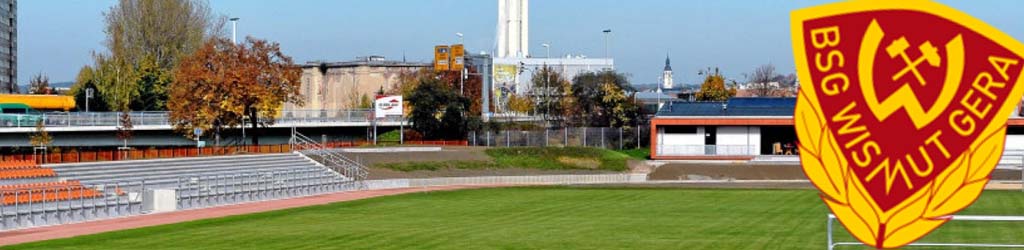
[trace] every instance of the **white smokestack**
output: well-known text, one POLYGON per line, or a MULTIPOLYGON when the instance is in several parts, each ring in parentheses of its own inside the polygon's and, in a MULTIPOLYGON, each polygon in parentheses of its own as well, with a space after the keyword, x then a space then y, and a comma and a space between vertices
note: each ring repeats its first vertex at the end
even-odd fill
POLYGON ((529 52, 528 31, 528 0, 498 0, 498 10, 497 57, 501 58, 508 57, 527 57, 529 52))

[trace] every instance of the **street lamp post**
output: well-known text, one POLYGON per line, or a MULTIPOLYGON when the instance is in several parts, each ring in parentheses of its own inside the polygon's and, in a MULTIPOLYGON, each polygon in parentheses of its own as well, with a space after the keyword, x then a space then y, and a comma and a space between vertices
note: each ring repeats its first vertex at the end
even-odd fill
POLYGON ((612 30, 610 29, 606 29, 602 31, 604 35, 605 45, 605 56, 606 60, 609 60, 610 58, 609 47, 609 36, 612 30))
POLYGON ((232 41, 233 43, 237 43, 236 36, 236 25, 238 20, 240 20, 240 18, 236 17, 228 19, 232 22, 232 41))
POLYGON ((92 100, 94 93, 94 89, 90 87, 91 88, 86 88, 85 105, 85 112, 88 113, 89 111, 89 102, 91 98, 92 100))
POLYGON ((543 48, 544 46, 546 50, 546 58, 550 58, 550 44, 546 43, 541 44, 543 48))
MULTIPOLYGON (((464 88, 464 80, 466 77, 466 70, 464 67, 460 72, 460 94, 465 97, 464 88)), ((459 32, 454 33, 459 39, 459 44, 464 46, 464 37, 463 33, 459 32)))

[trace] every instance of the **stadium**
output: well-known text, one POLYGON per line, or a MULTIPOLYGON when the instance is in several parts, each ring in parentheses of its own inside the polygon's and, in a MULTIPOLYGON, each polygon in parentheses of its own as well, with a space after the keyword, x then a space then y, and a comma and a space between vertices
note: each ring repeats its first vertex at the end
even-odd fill
MULTIPOLYGON (((0 53, 0 234, 0 249, 830 249, 865 249, 871 247, 835 208, 836 199, 814 179, 856 178, 852 169, 841 176, 804 171, 807 163, 843 169, 848 162, 808 161, 829 137, 823 137, 812 150, 801 143, 800 108, 807 100, 796 74, 782 75, 770 62, 739 78, 699 64, 695 79, 680 73, 676 83, 667 53, 658 83, 634 82, 628 67, 652 48, 632 45, 648 35, 616 27, 628 40, 630 55, 612 58, 613 29, 603 26, 590 32, 592 43, 564 38, 567 54, 551 56, 552 41, 540 44, 546 55, 530 50, 529 0, 491 0, 498 10, 492 51, 470 52, 480 38, 457 32, 458 44, 427 37, 470 22, 480 2, 370 3, 359 12, 396 11, 383 18, 345 15, 349 4, 325 2, 296 11, 296 4, 272 2, 254 9, 273 13, 275 23, 316 16, 315 21, 382 37, 315 38, 335 31, 308 23, 267 32, 300 32, 303 41, 323 39, 331 46, 282 48, 277 42, 247 36, 242 42, 235 35, 239 17, 215 14, 212 8, 239 4, 198 0, 118 1, 102 12, 106 51, 95 52, 69 86, 52 86, 40 72, 23 91, 16 83, 13 53, 0 53), (404 46, 399 60, 373 54, 340 61, 322 60, 353 47, 366 51, 390 46, 391 40, 417 40, 412 51, 429 52, 430 63, 407 60, 404 46), (426 6, 443 9, 415 22, 394 18, 411 9, 418 15, 426 6), (283 53, 305 54, 304 63, 283 53), (588 57, 579 51, 601 54, 605 57, 588 57)), ((935 178, 919 189, 936 193, 967 188, 935 184, 940 175, 985 191, 965 209, 925 219, 946 223, 905 247, 911 249, 1024 249, 1024 106, 1009 98, 1006 106, 996 107, 1000 122, 977 157, 972 151, 965 165, 980 162, 994 167, 952 178, 946 168, 919 176, 935 178)), ((606 21, 566 13, 564 3, 542 2, 533 35, 565 34, 606 21)), ((937 54, 929 41, 916 48, 901 42, 885 52, 910 64, 935 67, 937 54), (907 49, 921 49, 922 57, 912 61, 907 49)), ((610 21, 626 11, 632 22, 670 23, 669 18, 638 19, 632 8, 657 10, 668 4, 689 11, 687 4, 636 1, 610 4, 610 21)), ((707 49, 679 39, 658 38, 684 45, 702 63, 716 63, 726 43, 707 49)), ((15 29, 17 0, 0 0, 0 30, 15 29)), ((1006 58, 989 62, 1007 79, 1007 69, 1024 76, 1022 66, 1006 58)), ((877 245, 884 246, 887 220, 878 228, 858 229, 880 235, 877 245)), ((0 38, 7 52, 16 49, 13 30, 0 38)), ((785 51, 773 43, 736 46, 785 51)), ((55 5, 23 1, 22 5, 41 9, 55 5)), ((676 26, 664 27, 646 33, 674 33, 676 26)), ((572 2, 569 7, 587 11, 594 6, 572 2)), ((889 165, 878 165, 891 185, 889 165)), ((706 3, 729 10, 737 3, 706 3)), ((742 16, 762 7, 741 6, 742 16)), ((729 40, 754 40, 733 33, 729 40)), ((717 43, 716 34, 698 43, 717 43)), ((775 4, 791 9, 807 4, 775 4)))

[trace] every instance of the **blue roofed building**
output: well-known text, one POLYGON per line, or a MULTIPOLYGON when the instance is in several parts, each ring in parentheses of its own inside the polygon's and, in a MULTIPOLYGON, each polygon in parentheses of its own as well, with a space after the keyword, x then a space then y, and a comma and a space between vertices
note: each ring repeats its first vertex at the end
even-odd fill
MULTIPOLYGON (((796 101, 795 97, 735 97, 723 102, 704 102, 678 101, 665 102, 651 120, 651 158, 658 160, 749 160, 760 155, 799 155, 793 117, 796 101)), ((1004 147, 1005 154, 1020 155, 1024 153, 1024 104, 1018 108, 1019 112, 1013 112, 1007 123, 1006 139, 1004 147)))
POLYGON ((793 115, 796 99, 791 97, 766 98, 760 97, 746 98, 733 98, 723 102, 702 102, 674 101, 665 103, 651 120, 651 158, 664 160, 679 159, 727 159, 748 160, 758 155, 783 154, 797 154, 796 137, 793 125, 793 115))

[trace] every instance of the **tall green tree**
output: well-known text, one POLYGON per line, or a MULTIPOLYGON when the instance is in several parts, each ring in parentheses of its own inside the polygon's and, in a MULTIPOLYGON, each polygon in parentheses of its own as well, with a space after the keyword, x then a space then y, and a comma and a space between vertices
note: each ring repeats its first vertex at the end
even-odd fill
POLYGON ((703 71, 699 74, 706 76, 701 86, 700 91, 695 94, 698 101, 725 101, 736 95, 737 90, 734 87, 730 88, 726 86, 724 77, 716 67, 713 72, 711 70, 703 71))
POLYGON ((577 116, 573 120, 579 123, 574 125, 591 126, 614 126, 630 123, 628 117, 635 117, 639 114, 625 113, 635 109, 627 106, 635 104, 631 96, 627 98, 625 93, 630 93, 635 91, 628 81, 626 75, 612 71, 602 71, 580 74, 573 78, 572 93, 575 98, 575 104, 578 109, 577 116), (620 116, 616 116, 616 109, 620 110, 620 116))
POLYGON ((167 85, 173 81, 173 72, 181 57, 193 53, 205 40, 224 36, 225 16, 215 14, 205 0, 120 0, 104 14, 107 53, 95 53, 91 77, 79 79, 75 84, 77 88, 84 89, 81 85, 90 84, 95 87, 95 93, 106 101, 107 107, 96 105, 95 110, 165 110, 167 101, 167 85))
POLYGON ((89 111, 110 111, 104 98, 96 92, 97 88, 94 69, 91 66, 87 65, 81 68, 76 78, 75 83, 67 94, 73 96, 81 111, 85 111, 87 89, 92 88, 94 92, 93 97, 88 100, 89 111))
POLYGON ((422 78, 408 98, 409 103, 412 107, 409 121, 413 123, 413 129, 420 133, 427 139, 461 139, 465 137, 469 128, 475 126, 478 118, 471 118, 468 111, 471 105, 470 101, 457 93, 458 89, 454 89, 441 79, 433 78, 422 78))
POLYGON ((531 81, 533 85, 530 92, 537 101, 536 105, 537 113, 541 114, 550 120, 562 120, 562 98, 566 96, 567 86, 571 86, 571 83, 564 78, 558 71, 553 70, 550 66, 545 65, 539 69, 535 71, 531 77, 531 81))

